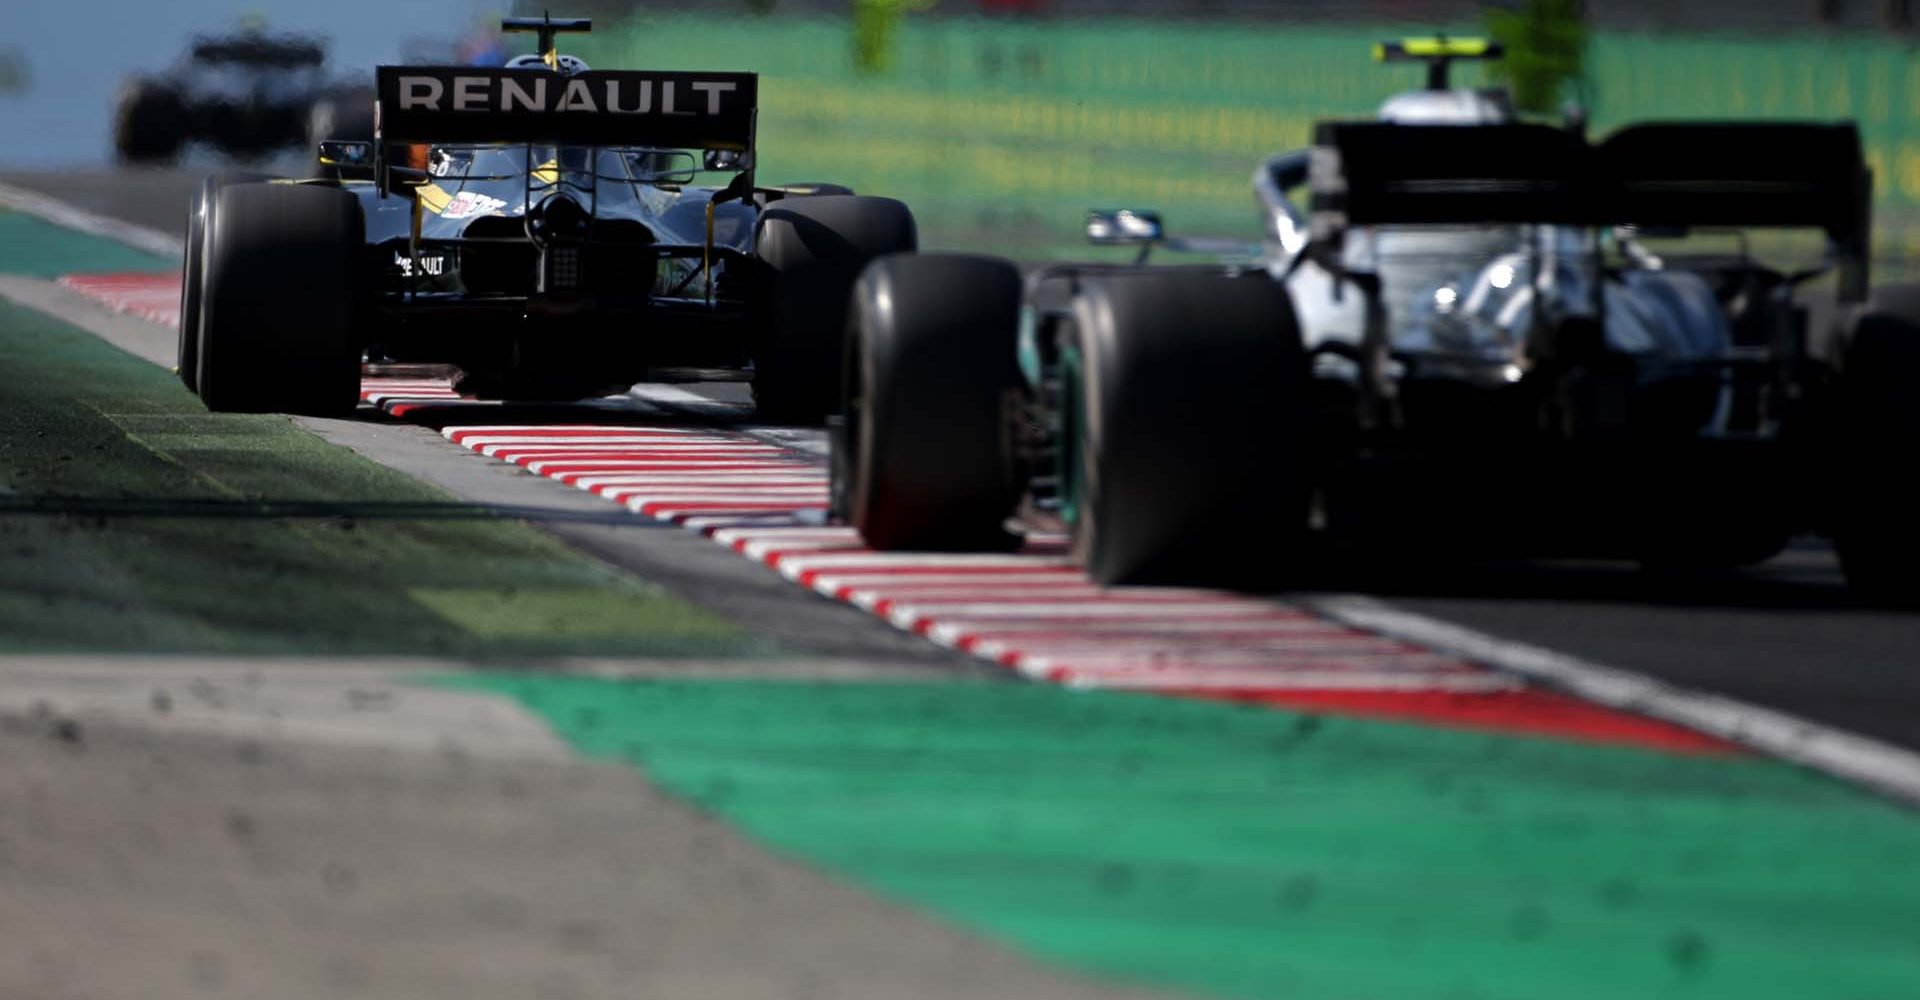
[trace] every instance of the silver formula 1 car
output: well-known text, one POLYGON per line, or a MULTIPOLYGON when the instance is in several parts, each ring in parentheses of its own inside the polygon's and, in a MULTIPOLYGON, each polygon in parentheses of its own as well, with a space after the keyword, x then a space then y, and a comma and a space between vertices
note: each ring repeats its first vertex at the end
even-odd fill
MULTIPOLYGON (((1390 100, 1378 121, 1319 123, 1313 148, 1272 158, 1254 176, 1269 238, 1236 263, 1195 266, 1052 266, 1028 272, 995 258, 949 255, 881 259, 857 287, 843 416, 835 421, 835 507, 877 548, 967 549, 1007 544, 1009 515, 1070 531, 1075 554, 1099 581, 1284 586, 1310 549, 1613 557, 1684 566, 1736 566, 1769 558, 1798 532, 1831 534, 1857 591, 1900 601, 1920 595, 1907 569, 1920 555, 1920 491, 1903 467, 1920 448, 1920 289, 1867 289, 1870 175, 1852 123, 1643 123, 1591 142, 1580 127, 1516 123, 1499 92, 1446 90, 1445 61, 1489 52, 1442 42, 1398 51, 1429 56, 1443 68, 1429 89, 1390 100), (1824 277, 1841 307, 1831 335, 1813 325, 1795 290, 1824 277), (1804 269, 1769 266, 1760 250, 1793 251, 1797 232, 1820 258, 1804 269)), ((1150 213, 1099 212, 1089 222, 1097 242, 1171 245, 1150 213)))
POLYGON ((492 398, 560 401, 620 390, 657 372, 730 372, 750 379, 762 413, 773 419, 816 419, 835 403, 848 292, 860 268, 878 256, 915 250, 916 224, 905 204, 825 184, 766 187, 755 182, 757 78, 754 74, 597 71, 554 47, 557 32, 588 30, 587 20, 508 19, 505 29, 540 33, 540 51, 498 68, 382 67, 376 72, 378 132, 373 142, 327 141, 319 147, 329 178, 244 183, 206 182, 190 209, 180 348, 181 376, 211 409, 341 412, 355 405, 363 361, 452 364, 462 392, 492 398))

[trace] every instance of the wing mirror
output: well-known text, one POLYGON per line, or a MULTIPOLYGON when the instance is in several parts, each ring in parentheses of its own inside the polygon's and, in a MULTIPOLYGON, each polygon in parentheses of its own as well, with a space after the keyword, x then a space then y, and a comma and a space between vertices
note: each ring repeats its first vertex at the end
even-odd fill
POLYGON ((743 151, 718 149, 704 150, 703 169, 707 171, 742 171, 752 168, 752 155, 743 151))
POLYGON ((1129 245, 1154 244, 1164 240, 1165 235, 1161 217, 1157 212, 1124 210, 1094 210, 1087 215, 1086 232, 1088 241, 1096 245, 1129 245))
POLYGON ((373 161, 373 143, 362 141, 332 140, 323 140, 318 145, 318 157, 320 165, 336 167, 364 167, 371 166, 373 161))
POLYGON ((691 152, 660 150, 628 153, 628 163, 634 180, 642 183, 668 185, 684 185, 692 182, 696 171, 696 162, 691 152))

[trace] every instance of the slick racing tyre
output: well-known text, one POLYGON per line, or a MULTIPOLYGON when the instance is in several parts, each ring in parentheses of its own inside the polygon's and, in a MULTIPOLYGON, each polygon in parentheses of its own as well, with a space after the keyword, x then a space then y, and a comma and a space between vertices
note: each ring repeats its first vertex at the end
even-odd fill
POLYGON ((221 187, 232 184, 266 180, 266 175, 240 172, 207 177, 190 198, 182 275, 181 305, 177 349, 177 371, 182 381, 190 391, 198 392, 198 363, 200 336, 201 299, 204 282, 204 252, 208 217, 212 208, 214 193, 221 187))
POLYGON ((292 184, 238 184, 217 190, 207 219, 197 384, 207 409, 222 412, 282 412, 335 415, 351 412, 358 402, 361 346, 355 337, 356 257, 363 243, 363 218, 356 198, 333 187, 292 184))
POLYGON ((904 204, 892 199, 849 195, 786 198, 771 204, 758 220, 754 250, 763 280, 758 291, 752 390, 760 412, 767 419, 796 422, 816 422, 837 404, 850 293, 857 277, 867 263, 883 255, 917 250, 917 232, 912 214, 904 204))
POLYGON ((1295 315, 1284 288, 1262 275, 1244 277, 1172 269, 1122 274, 1086 285, 1074 304, 1075 336, 1063 346, 1067 457, 1063 495, 1074 556, 1100 584, 1171 583, 1263 588, 1281 579, 1297 558, 1305 534, 1308 487, 1304 448, 1306 370, 1295 315))
POLYGON ((1003 407, 1020 382, 1015 350, 1022 281, 1010 262, 981 256, 898 254, 870 263, 854 288, 851 310, 844 405, 833 458, 834 491, 844 514, 873 549, 956 551, 1008 548, 1013 539, 1003 526, 1018 497, 1007 445, 1003 407))
POLYGON ((186 140, 186 112, 178 93, 170 87, 148 80, 137 80, 129 83, 123 90, 116 108, 114 122, 114 141, 116 153, 122 162, 138 165, 169 163, 176 159, 186 140))
POLYGON ((204 270, 204 244, 206 236, 206 219, 211 199, 217 188, 214 178, 206 178, 190 198, 187 220, 187 234, 185 240, 177 350, 177 371, 184 385, 191 391, 198 393, 198 368, 202 287, 204 270))
POLYGON ((1841 465, 1833 483, 1836 493, 1831 529, 1842 569, 1854 593, 1869 601, 1910 607, 1920 605, 1920 482, 1912 465, 1920 450, 1920 286, 1893 286, 1875 290, 1851 321, 1835 397, 1837 442, 1832 454, 1841 465))

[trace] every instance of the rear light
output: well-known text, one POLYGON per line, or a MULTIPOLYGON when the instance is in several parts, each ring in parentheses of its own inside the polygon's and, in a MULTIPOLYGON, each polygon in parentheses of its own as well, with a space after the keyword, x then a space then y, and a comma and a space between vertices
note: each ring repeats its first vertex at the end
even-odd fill
POLYGON ((582 248, 577 245, 550 245, 542 252, 540 292, 549 294, 572 292, 580 289, 582 284, 582 248))

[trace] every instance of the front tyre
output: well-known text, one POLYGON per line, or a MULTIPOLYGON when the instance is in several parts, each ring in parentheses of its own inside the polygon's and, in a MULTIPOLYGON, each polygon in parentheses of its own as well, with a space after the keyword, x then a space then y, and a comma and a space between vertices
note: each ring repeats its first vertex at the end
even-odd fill
POLYGON ((1920 286, 1893 286, 1876 290, 1853 318, 1835 395, 1837 441, 1833 452, 1839 464, 1832 531, 1841 566, 1853 592, 1868 601, 1903 606, 1920 606, 1920 489, 1911 464, 1920 452, 1920 286))
POLYGON ((361 347, 353 324, 357 299, 356 260, 363 244, 364 220, 355 196, 338 188, 293 184, 239 184, 218 189, 207 222, 197 381, 200 395, 209 410, 220 412, 283 412, 338 416, 352 411, 358 403, 361 347))
POLYGON ((853 290, 842 427, 833 456, 834 492, 845 515, 869 546, 883 550, 959 551, 1009 548, 1014 538, 1003 528, 1019 494, 1007 446, 1003 405, 1020 384, 1015 350, 1023 281, 1010 262, 983 256, 896 254, 869 264, 853 290))
POLYGON ((1075 338, 1063 346, 1068 386, 1069 459, 1066 503, 1074 556, 1102 584, 1164 583, 1264 587, 1296 568, 1305 535, 1309 482, 1304 455, 1306 368, 1293 308, 1284 288, 1263 275, 1240 277, 1171 269, 1123 274, 1085 286, 1074 305, 1075 338))
POLYGON ((772 421, 817 422, 837 405, 851 290, 862 269, 875 258, 894 253, 910 253, 917 249, 917 229, 907 205, 893 199, 848 195, 785 198, 769 206, 758 221, 754 251, 764 280, 759 290, 752 389, 761 415, 772 421))

